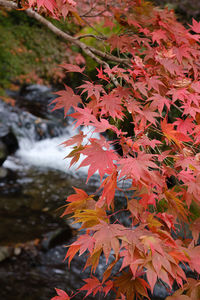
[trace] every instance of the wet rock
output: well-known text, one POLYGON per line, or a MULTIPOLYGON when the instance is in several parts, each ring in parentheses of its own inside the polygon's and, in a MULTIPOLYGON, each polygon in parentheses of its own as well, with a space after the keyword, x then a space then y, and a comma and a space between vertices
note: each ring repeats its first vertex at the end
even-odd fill
POLYGON ((0 167, 0 182, 6 179, 8 175, 8 169, 4 168, 5 167, 0 167))
POLYGON ((184 263, 180 263, 181 268, 182 268, 185 273, 187 278, 192 278, 197 280, 198 278, 198 273, 194 271, 192 271, 188 264, 184 263))
MULTIPOLYGON (((8 154, 14 153, 18 147, 17 140, 26 139, 30 140, 35 141, 47 138, 55 137, 63 133, 64 127, 63 123, 59 120, 63 120, 63 118, 50 120, 44 119, 34 115, 29 112, 19 108, 18 106, 13 107, 0 100, 0 139, 3 143, 7 145, 8 149, 8 154)), ((49 106, 46 104, 44 105, 47 107, 49 106)), ((40 109, 37 110, 40 111, 40 109)))
POLYGON ((154 288, 154 290, 153 294, 152 299, 157 300, 162 300, 166 299, 169 295, 171 295, 167 290, 167 289, 164 284, 162 284, 159 282, 157 282, 154 288))
MULTIPOLYGON (((6 146, 1 140, 0 143, 0 167, 6 159, 8 154, 6 146)), ((0 179, 1 177, 1 170, 0 172, 0 179)))
POLYGON ((13 251, 12 247, 4 246, 0 246, 0 262, 1 262, 7 258, 11 256, 12 256, 13 252, 13 251))
POLYGON ((9 131, 8 134, 2 137, 1 136, 1 141, 5 144, 9 155, 13 154, 19 147, 17 138, 16 137, 12 131, 9 131))
POLYGON ((56 96, 53 92, 52 88, 50 88, 46 86, 37 84, 32 84, 34 85, 24 85, 14 97, 17 101, 17 105, 21 108, 24 108, 32 114, 38 117, 50 120, 55 120, 56 118, 58 122, 63 120, 63 112, 61 111, 56 111, 52 113, 52 111, 53 105, 49 105, 56 97, 56 96))
POLYGON ((15 136, 8 126, 4 123, 4 119, 1 116, 1 112, 0 115, 0 167, 6 159, 8 155, 13 154, 18 148, 18 142, 15 136))
POLYGON ((20 90, 20 95, 22 96, 26 99, 31 101, 36 98, 37 98, 39 94, 47 94, 53 91, 52 90, 52 89, 46 86, 37 84, 34 84, 30 85, 23 85, 20 90))
POLYGON ((44 238, 41 243, 41 246, 42 250, 48 251, 47 250, 59 245, 61 245, 67 242, 72 236, 72 230, 66 224, 66 228, 60 228, 54 231, 52 231, 46 234, 44 238))

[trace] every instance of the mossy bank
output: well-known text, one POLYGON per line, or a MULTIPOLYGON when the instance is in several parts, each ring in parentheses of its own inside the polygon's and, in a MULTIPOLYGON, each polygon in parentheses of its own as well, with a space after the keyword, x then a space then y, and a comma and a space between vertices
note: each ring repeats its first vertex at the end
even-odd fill
MULTIPOLYGON (((28 83, 54 83, 57 81, 61 80, 63 75, 61 70, 57 66, 68 58, 70 49, 69 46, 46 28, 33 19, 27 16, 24 11, 16 11, 12 10, 10 11, 0 8, 0 95, 5 88, 10 88, 11 83, 17 84, 25 82, 28 83)), ((67 32, 72 32, 77 30, 74 25, 63 21, 63 22, 60 26, 67 32)))

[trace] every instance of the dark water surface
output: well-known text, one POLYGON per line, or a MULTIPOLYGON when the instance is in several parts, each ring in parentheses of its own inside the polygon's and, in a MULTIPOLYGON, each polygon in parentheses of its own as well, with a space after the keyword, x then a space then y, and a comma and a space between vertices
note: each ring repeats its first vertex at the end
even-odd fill
MULTIPOLYGON (((54 287, 61 288, 68 291, 72 291, 81 286, 83 275, 80 268, 84 266, 84 260, 75 259, 69 272, 67 264, 63 262, 66 252, 64 245, 68 244, 73 235, 76 235, 76 229, 70 229, 65 220, 59 217, 62 211, 59 207, 63 206, 68 195, 73 192, 72 186, 83 187, 84 183, 81 180, 60 172, 51 170, 38 169, 33 167, 16 171, 15 177, 0 185, 0 191, 0 258, 3 254, 9 256, 0 262, 0 275, 1 299, 30 300, 46 300, 55 295, 54 287)), ((83 299, 83 295, 76 295, 74 299, 83 299)), ((88 190, 92 189, 92 187, 88 187, 88 190)))

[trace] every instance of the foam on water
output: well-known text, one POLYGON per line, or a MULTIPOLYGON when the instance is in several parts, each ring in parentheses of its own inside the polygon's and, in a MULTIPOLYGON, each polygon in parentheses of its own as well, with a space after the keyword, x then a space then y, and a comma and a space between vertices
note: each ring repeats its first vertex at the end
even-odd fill
MULTIPOLYGON (((76 170, 85 156, 81 156, 78 163, 74 165, 69 169, 71 158, 65 158, 71 151, 73 147, 65 147, 61 144, 72 136, 78 133, 78 130, 74 130, 70 125, 67 132, 62 135, 58 137, 53 138, 49 138, 39 141, 32 141, 31 139, 23 138, 19 141, 20 147, 16 154, 19 159, 24 163, 38 167, 49 168, 58 170, 76 175, 77 172, 87 174, 88 167, 84 167, 77 171, 76 170)), ((91 127, 85 127, 81 130, 90 137, 91 135, 91 127)), ((99 134, 93 133, 91 137, 100 138, 99 134)), ((87 143, 87 138, 84 142, 82 143, 87 143)))

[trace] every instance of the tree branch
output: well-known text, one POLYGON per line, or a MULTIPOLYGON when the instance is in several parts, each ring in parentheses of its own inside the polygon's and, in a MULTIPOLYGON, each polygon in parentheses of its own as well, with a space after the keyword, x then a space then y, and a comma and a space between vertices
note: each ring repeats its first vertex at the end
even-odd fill
POLYGON ((79 40, 83 38, 91 37, 99 40, 106 40, 107 38, 103 36, 99 36, 92 34, 86 34, 78 36, 77 35, 76 39, 79 40))
MULTIPOLYGON (((55 34, 64 40, 73 44, 77 46, 82 49, 83 52, 89 56, 99 64, 107 68, 109 67, 108 63, 101 59, 111 60, 109 61, 111 61, 128 65, 130 61, 127 59, 123 59, 115 56, 111 54, 106 53, 93 47, 87 45, 80 41, 80 39, 85 36, 79 37, 73 37, 58 28, 49 21, 42 16, 31 8, 29 8, 25 10, 25 11, 27 15, 35 19, 39 22, 45 26, 55 34)), ((17 5, 15 2, 6 0, 0 0, 0 6, 13 9, 18 9, 17 5)), ((111 76, 111 79, 115 85, 119 85, 118 81, 117 80, 114 76, 111 76)), ((97 38, 94 34, 94 37, 92 34, 93 37, 97 38)))

